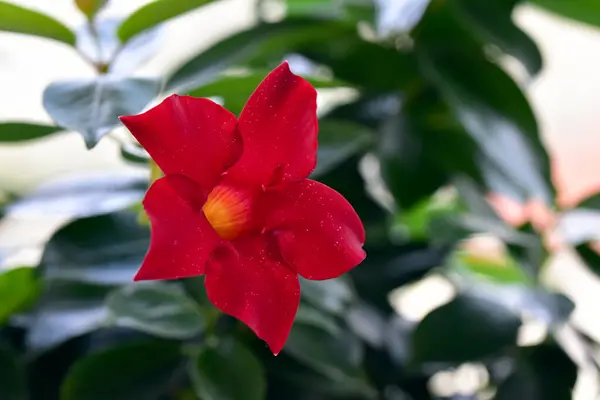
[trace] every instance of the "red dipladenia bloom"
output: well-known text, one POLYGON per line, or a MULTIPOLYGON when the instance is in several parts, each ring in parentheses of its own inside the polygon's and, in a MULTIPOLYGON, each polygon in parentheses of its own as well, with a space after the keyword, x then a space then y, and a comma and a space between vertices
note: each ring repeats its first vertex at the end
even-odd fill
POLYGON ((293 74, 286 61, 267 76, 251 96, 238 119, 231 113, 208 99, 172 95, 154 108, 140 115, 121 117, 123 122, 166 175, 152 184, 143 202, 151 223, 151 244, 145 259, 134 280, 177 279, 205 274, 205 285, 208 298, 217 308, 247 324, 276 354, 281 351, 289 334, 300 300, 299 275, 307 279, 320 280, 334 278, 358 265, 364 258, 364 228, 354 209, 339 193, 321 183, 306 179, 316 165, 317 134, 316 91, 306 80, 293 74))

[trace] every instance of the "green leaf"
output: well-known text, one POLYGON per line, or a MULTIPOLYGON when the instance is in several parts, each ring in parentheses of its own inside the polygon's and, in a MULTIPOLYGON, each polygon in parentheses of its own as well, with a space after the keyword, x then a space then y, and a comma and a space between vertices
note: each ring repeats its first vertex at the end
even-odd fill
POLYGON ((294 322, 306 325, 311 325, 324 330, 334 336, 340 334, 340 328, 336 322, 335 318, 333 316, 326 314, 322 311, 316 308, 303 303, 300 303, 294 322))
POLYGON ((349 377, 357 377, 361 375, 360 367, 363 357, 364 350, 359 339, 348 330, 344 330, 337 336, 332 335, 327 331, 311 325, 296 323, 293 327, 286 344, 283 350, 303 364, 312 368, 333 380, 339 381, 349 377))
POLYGON ((0 31, 5 31, 33 35, 47 38, 63 42, 75 47, 76 39, 75 34, 67 27, 60 22, 44 14, 6 2, 0 0, 0 31))
POLYGON ((94 16, 107 4, 108 0, 75 0, 75 3, 80 11, 86 15, 89 20, 93 20, 94 16))
POLYGON ((10 316, 18 312, 22 311, 33 303, 39 294, 40 288, 40 284, 37 278, 35 269, 30 267, 22 267, 5 271, 0 274, 0 326, 4 324, 10 316))
POLYGON ((512 400, 516 399, 539 400, 567 400, 572 398, 572 392, 576 382, 578 373, 578 367, 570 358, 563 349, 553 344, 543 344, 538 346, 522 349, 516 368, 498 388, 494 400, 512 400))
POLYGON ((155 400, 163 394, 182 361, 178 345, 166 342, 141 342, 124 345, 93 354, 78 360, 71 368, 63 384, 61 391, 61 400, 104 400, 108 399, 117 400, 155 400))
POLYGON ((143 164, 148 165, 151 159, 149 155, 139 144, 135 143, 126 143, 121 145, 120 149, 122 158, 127 161, 138 164, 143 164))
POLYGON ((107 300, 107 306, 111 314, 111 319, 116 326, 134 329, 163 338, 176 339, 190 339, 203 332, 205 325, 203 317, 193 300, 187 296, 179 287, 164 283, 153 283, 149 284, 139 283, 123 287, 111 294, 107 300))
POLYGON ((221 41, 189 60, 172 72, 166 82, 165 89, 186 92, 206 85, 213 81, 222 71, 235 64, 242 64, 250 59, 263 58, 267 55, 281 60, 284 55, 303 45, 319 42, 327 43, 335 38, 343 37, 352 31, 347 25, 321 22, 312 20, 286 20, 280 23, 262 24, 241 32, 236 33, 221 41))
POLYGON ((600 193, 594 193, 594 194, 584 199, 577 204, 576 208, 590 209, 595 210, 600 210, 600 193))
POLYGON ((318 140, 319 144, 317 154, 317 165, 311 176, 312 179, 317 179, 355 154, 365 151, 373 142, 375 135, 369 128, 363 126, 349 121, 337 120, 325 118, 319 121, 319 131, 318 140))
POLYGON ((575 250, 580 258, 589 269, 590 270, 597 275, 600 276, 600 255, 597 251, 592 248, 591 243, 584 242, 579 244, 575 246, 575 250))
POLYGON ((443 10, 432 14, 423 27, 417 49, 423 72, 428 80, 438 87, 451 107, 456 117, 477 144, 482 154, 480 162, 486 180, 493 190, 513 197, 534 198, 553 204, 554 190, 550 177, 549 159, 539 135, 536 119, 526 98, 514 81, 500 68, 486 59, 479 48, 469 41, 469 37, 443 10), (506 182, 510 183, 515 189, 506 194, 506 182))
POLYGON ((494 355, 509 347, 516 346, 517 334, 522 322, 517 313, 501 305, 482 296, 470 294, 460 294, 448 303, 430 312, 418 325, 413 333, 412 342, 412 361, 416 363, 439 362, 460 363, 479 360, 485 357, 494 355))
POLYGON ((23 400, 28 398, 24 369, 17 357, 13 352, 3 348, 0 348, 0 398, 3 400, 23 400))
POLYGON ((19 142, 32 140, 41 138, 63 131, 64 129, 60 127, 48 125, 43 125, 34 123, 20 122, 6 122, 4 123, 0 123, 0 142, 19 142))
POLYGON ((600 4, 595 0, 573 0, 569 1, 561 0, 529 0, 529 2, 561 16, 591 25, 596 27, 600 27, 600 4))
POLYGON ((501 51, 514 57, 521 62, 531 76, 535 76, 541 71, 543 64, 542 56, 534 41, 512 21, 512 14, 514 6, 514 1, 498 0, 491 0, 484 3, 478 0, 460 0, 455 3, 460 14, 474 31, 478 35, 486 42, 496 45, 501 51))
POLYGON ((203 348, 190 364, 188 369, 197 396, 204 400, 263 400, 266 395, 266 381, 265 372, 260 362, 253 354, 240 343, 231 338, 226 338, 219 341, 216 346, 203 348))
POLYGON ((14 215, 30 217, 41 217, 49 215, 58 216, 68 219, 98 215, 121 210, 141 200, 146 192, 148 185, 148 179, 145 174, 129 173, 85 173, 49 181, 23 197, 12 203, 7 208, 7 212, 14 215))
POLYGON ((139 78, 125 78, 109 75, 104 75, 96 78, 56 82, 49 85, 45 90, 43 96, 43 103, 46 110, 59 126, 79 132, 83 137, 88 149, 93 148, 103 136, 119 125, 118 117, 122 115, 130 115, 139 113, 157 96, 160 90, 160 82, 151 79, 139 78))
POLYGON ((130 282, 142 262, 148 248, 150 235, 148 228, 139 225, 135 212, 122 212, 108 214, 76 220, 63 227, 54 234, 45 248, 41 263, 42 272, 46 279, 58 279, 79 282, 112 285, 130 282))
MULTIPOLYGON (((196 97, 218 97, 223 100, 223 106, 233 113, 239 115, 249 97, 267 75, 271 71, 255 71, 239 74, 223 74, 213 81, 190 91, 186 94, 196 97)), ((302 76, 316 88, 336 88, 349 85, 340 81, 307 76, 302 76)))
POLYGON ((72 282, 50 281, 45 284, 44 291, 37 304, 36 309, 32 312, 30 325, 26 335, 26 344, 29 349, 35 351, 44 351, 59 345, 68 340, 91 332, 105 325, 107 320, 107 313, 104 301, 111 287, 102 286, 72 282))
POLYGON ((133 37, 158 25, 166 21, 191 11, 197 8, 212 2, 214 0, 155 0, 138 9, 126 19, 123 21, 118 30, 118 36, 121 42, 125 43, 133 37))
POLYGON ((342 276, 337 278, 323 281, 308 280, 300 277, 302 298, 314 306, 333 314, 342 315, 354 298, 354 294, 351 288, 347 277, 342 276))

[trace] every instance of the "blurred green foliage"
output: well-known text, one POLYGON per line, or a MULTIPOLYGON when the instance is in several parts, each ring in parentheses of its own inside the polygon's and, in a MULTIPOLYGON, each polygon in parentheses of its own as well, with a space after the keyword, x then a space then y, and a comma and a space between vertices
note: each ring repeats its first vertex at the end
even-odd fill
MULTIPOLYGON (((572 211, 558 210, 547 155, 534 114, 518 82, 505 71, 503 61, 510 56, 520 63, 530 80, 543 70, 543 59, 533 40, 512 21, 513 10, 524 0, 407 0, 398 12, 391 7, 394 1, 350 0, 285 0, 256 2, 257 24, 228 36, 160 77, 143 79, 111 73, 116 61, 151 48, 153 39, 134 43, 165 22, 218 0, 154 0, 112 26, 109 35, 98 34, 107 1, 77 0, 73 3, 85 14, 92 41, 117 43, 110 57, 82 51, 76 43, 84 39, 53 18, 0 0, 0 30, 28 34, 59 41, 78 50, 96 71, 98 77, 52 83, 43 93, 43 104, 57 125, 47 126, 30 121, 0 121, 0 142, 30 141, 66 130, 76 130, 90 149, 119 126, 117 115, 138 113, 159 96, 174 92, 217 99, 238 114, 248 96, 269 70, 285 59, 319 90, 346 88, 353 92, 321 115, 317 170, 311 176, 340 191, 354 206, 367 228, 366 261, 344 277, 324 282, 302 281, 302 302, 290 337, 281 355, 275 357, 242 323, 220 313, 207 301, 202 278, 134 285, 131 280, 147 249, 150 229, 136 215, 149 181, 135 177, 85 177, 49 184, 23 198, 3 197, 2 213, 54 213, 69 216, 69 222, 52 234, 37 268, 20 267, 0 273, 0 400, 136 400, 383 399, 388 400, 479 399, 487 390, 497 400, 569 400, 579 369, 564 349, 557 330, 569 325, 573 302, 543 286, 539 278, 548 257, 541 231, 506 224, 487 203, 486 195, 493 191, 520 201, 539 200, 562 216, 560 224, 598 214, 599 203, 594 196, 572 211), (431 275, 444 276, 455 288, 457 295, 416 323, 395 312, 390 301, 390 292, 431 275), (440 371, 452 371, 466 362, 479 364, 488 375, 472 393, 441 397, 429 382, 440 371), (495 236, 505 244, 501 258, 465 251, 464 240, 483 233, 495 236), (522 348, 516 339, 526 317, 544 324, 548 331, 540 343, 522 348), (269 9, 281 5, 286 12, 274 22, 269 9)), ((534 4, 585 23, 600 25, 600 3, 594 0, 533 0, 534 4)), ((597 226, 566 238, 594 274, 600 274, 600 256, 592 247, 600 232, 597 226)), ((124 160, 151 168, 145 151, 131 139, 121 142, 124 160)), ((592 361, 596 342, 575 329, 574 336, 592 361)))

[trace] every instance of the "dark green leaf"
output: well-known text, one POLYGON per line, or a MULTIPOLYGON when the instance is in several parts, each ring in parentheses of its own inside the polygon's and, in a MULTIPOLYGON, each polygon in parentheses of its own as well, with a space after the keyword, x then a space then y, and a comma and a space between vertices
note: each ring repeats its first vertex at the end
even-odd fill
POLYGON ((5 31, 33 35, 56 40, 74 46, 76 42, 76 38, 74 33, 62 23, 44 14, 6 2, 0 0, 0 31, 5 31))
POLYGON ((130 282, 140 266, 148 248, 149 240, 149 228, 138 225, 137 214, 130 212, 120 212, 76 220, 65 226, 55 233, 46 246, 41 263, 42 272, 46 278, 109 285, 130 282))
POLYGON ((327 23, 310 20, 287 20, 281 23, 269 24, 263 24, 235 34, 214 45, 181 65, 171 74, 166 83, 166 89, 186 92, 206 85, 213 81, 220 73, 230 66, 247 61, 251 58, 259 58, 267 55, 281 60, 285 54, 302 45, 317 42, 328 43, 335 38, 341 37, 353 31, 346 25, 327 23))
POLYGON ((343 276, 337 278, 323 281, 308 280, 300 278, 302 297, 313 305, 320 308, 325 311, 335 314, 340 315, 344 313, 346 309, 353 299, 354 295, 347 278, 343 276))
POLYGON ((534 347, 522 349, 522 355, 514 371, 509 376, 499 387, 494 400, 514 400, 518 399, 537 400, 572 400, 572 391, 577 379, 578 367, 559 346, 551 344, 544 344, 534 347))
POLYGON ((478 0, 460 0, 455 2, 460 14, 473 29, 484 41, 496 45, 501 50, 519 60, 531 76, 535 76, 541 71, 543 62, 541 54, 534 41, 511 20, 515 1, 499 0, 491 0, 484 3, 478 0))
POLYGON ((189 366, 189 371, 197 396, 204 400, 261 400, 265 398, 266 390, 265 372, 260 362, 253 354, 240 343, 230 338, 224 338, 214 347, 203 348, 189 366))
POLYGON ((295 319, 295 323, 314 326, 327 332, 334 337, 339 334, 341 329, 338 325, 334 317, 312 306, 302 303, 300 303, 295 319))
POLYGON ((122 78, 110 75, 103 75, 98 78, 56 82, 49 85, 45 90, 43 96, 43 103, 46 110, 58 125, 81 133, 89 150, 95 146, 100 139, 119 124, 118 116, 136 114, 143 110, 145 106, 159 94, 160 84, 157 80, 138 78, 122 78))
POLYGON ((478 360, 496 354, 509 347, 516 346, 517 334, 522 322, 517 313, 485 297, 471 294, 460 294, 448 303, 430 312, 418 325, 413 333, 412 361, 417 363, 442 362, 459 363, 478 360))
POLYGON ((287 342, 283 350, 297 360, 334 380, 342 380, 347 377, 356 377, 360 375, 360 366, 363 356, 363 348, 360 340, 347 330, 343 330, 340 335, 335 336, 315 326, 297 323, 293 327, 287 342))
POLYGON ((111 314, 111 319, 116 326, 134 329, 163 338, 178 339, 190 339, 201 333, 205 326, 203 317, 193 300, 187 296, 179 287, 164 283, 153 283, 147 284, 139 283, 123 287, 111 294, 107 300, 107 306, 111 314))
POLYGON ((23 122, 6 122, 4 123, 0 123, 0 142, 19 142, 42 138, 64 130, 63 128, 55 126, 23 122))
POLYGON ((551 205, 554 200, 554 190, 551 182, 548 156, 540 139, 536 119, 523 93, 510 77, 496 65, 486 60, 479 48, 468 41, 468 37, 454 21, 441 11, 436 11, 423 27, 417 48, 423 72, 442 92, 458 119, 477 144, 482 154, 480 161, 488 185, 496 192, 506 192, 506 181, 511 182, 515 189, 505 194, 513 196, 521 192, 525 198, 537 198, 551 205))
POLYGON ((2 348, 0 348, 0 398, 3 400, 23 400, 28 398, 27 393, 24 370, 16 355, 12 352, 2 348))
POLYGON ((576 208, 590 209, 595 210, 600 210, 600 193, 594 193, 594 194, 588 197, 581 201, 577 204, 576 208))
POLYGON ((44 290, 36 308, 32 314, 26 337, 27 347, 34 351, 43 351, 60 344, 72 338, 80 336, 93 331, 105 325, 107 321, 107 311, 104 303, 107 293, 112 288, 101 286, 71 282, 50 281, 46 283, 44 290))
POLYGON ((597 275, 600 276, 600 254, 595 250, 591 247, 591 243, 582 243, 575 246, 575 250, 581 259, 588 268, 597 275))
POLYGON ((316 179, 354 155, 365 150, 373 141, 375 135, 371 130, 361 125, 348 121, 329 119, 326 118, 319 121, 319 130, 318 141, 319 141, 317 165, 315 169, 311 174, 311 178, 316 179))
POLYGON ((530 3, 540 6, 548 10, 561 16, 585 23, 596 27, 600 27, 600 4, 595 0, 573 0, 569 1, 561 0, 529 0, 530 3))
POLYGON ((76 175, 51 181, 43 184, 31 193, 7 206, 7 212, 13 214, 30 218, 49 215, 70 218, 87 217, 111 212, 124 209, 141 200, 148 186, 148 179, 145 174, 113 173, 97 174, 99 173, 76 175))
MULTIPOLYGON (((267 75, 270 71, 253 71, 249 73, 237 74, 227 74, 221 75, 213 81, 207 84, 192 90, 188 92, 188 95, 196 97, 217 97, 223 100, 223 106, 233 113, 239 115, 246 102, 252 93, 267 75)), ((302 76, 316 88, 329 88, 347 86, 344 82, 328 79, 306 76, 302 76)))
POLYGON ((126 143, 121 146, 121 155, 124 160, 135 163, 140 164, 144 164, 148 165, 151 158, 145 150, 141 146, 136 143, 126 143))
POLYGON ((61 394, 61 400, 104 400, 108 399, 117 400, 155 400, 164 392, 168 384, 174 376, 178 367, 182 362, 178 345, 165 342, 145 342, 124 345, 93 354, 76 362, 72 367, 62 387, 61 394))
POLYGON ((124 43, 133 37, 158 25, 166 21, 191 11, 197 8, 212 2, 214 0, 155 0, 138 9, 126 19, 122 23, 118 30, 119 39, 124 43))
POLYGON ((21 311, 31 305, 38 295, 40 290, 40 285, 34 268, 26 267, 22 267, 5 271, 0 274, 0 326, 4 324, 11 315, 21 311))
POLYGON ((75 3, 81 12, 85 14, 89 18, 87 19, 93 20, 94 17, 98 12, 103 7, 107 4, 108 0, 75 0, 75 3))

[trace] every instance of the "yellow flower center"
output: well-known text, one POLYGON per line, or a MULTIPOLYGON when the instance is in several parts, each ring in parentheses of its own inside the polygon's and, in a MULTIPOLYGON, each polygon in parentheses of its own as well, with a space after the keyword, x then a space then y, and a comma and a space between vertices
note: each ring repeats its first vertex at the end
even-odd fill
POLYGON ((237 237, 246 228, 250 218, 251 197, 248 194, 226 185, 217 185, 208 196, 205 204, 202 209, 208 221, 218 234, 225 240, 231 240, 237 237))

